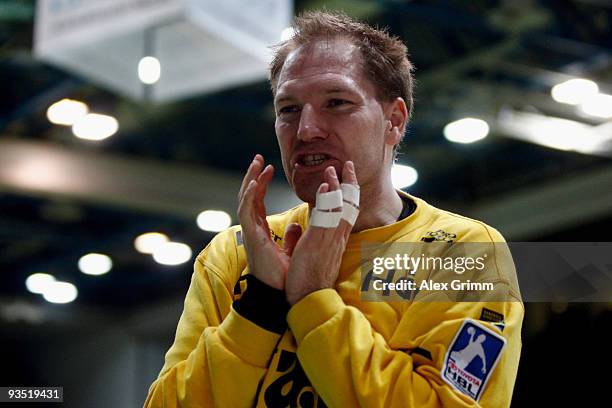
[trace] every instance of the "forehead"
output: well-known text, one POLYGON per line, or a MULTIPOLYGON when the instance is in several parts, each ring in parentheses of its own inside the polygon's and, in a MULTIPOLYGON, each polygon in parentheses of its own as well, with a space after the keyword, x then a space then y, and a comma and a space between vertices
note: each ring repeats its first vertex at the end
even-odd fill
POLYGON ((366 79, 363 73, 363 59, 359 50, 356 46, 347 40, 341 39, 333 40, 320 40, 312 44, 301 46, 290 52, 287 57, 279 76, 277 88, 277 99, 282 98, 290 94, 301 91, 305 88, 315 91, 319 88, 334 88, 351 90, 364 93, 373 92, 374 88, 370 81, 366 79))

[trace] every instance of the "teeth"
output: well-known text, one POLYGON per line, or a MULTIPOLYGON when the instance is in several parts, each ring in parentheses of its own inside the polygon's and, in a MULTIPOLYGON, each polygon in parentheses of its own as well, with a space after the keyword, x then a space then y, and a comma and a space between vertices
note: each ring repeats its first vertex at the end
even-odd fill
POLYGON ((323 154, 310 154, 312 155, 307 155, 302 159, 303 163, 307 166, 314 166, 323 163, 327 158, 327 156, 323 154))

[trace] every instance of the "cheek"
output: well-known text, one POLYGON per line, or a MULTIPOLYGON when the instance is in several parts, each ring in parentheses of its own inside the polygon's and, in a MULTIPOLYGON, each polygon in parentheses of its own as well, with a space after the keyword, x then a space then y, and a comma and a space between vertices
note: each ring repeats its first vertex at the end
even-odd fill
MULTIPOLYGON (((291 148, 292 144, 295 139, 290 126, 286 124, 275 123, 275 131, 279 147, 283 161, 284 162, 289 159, 292 147, 291 148)), ((285 162, 284 165, 288 165, 285 162)))
POLYGON ((383 165, 382 161, 385 147, 384 136, 384 130, 381 126, 379 118, 375 117, 369 117, 366 119, 355 123, 360 123, 359 128, 354 129, 354 134, 358 134, 360 138, 359 143, 351 143, 352 154, 355 160, 359 161, 362 168, 362 173, 365 172, 361 177, 365 177, 370 173, 377 171, 383 165))
POLYGON ((275 126, 275 131, 278 143, 281 149, 281 154, 283 150, 283 148, 287 143, 288 138, 287 133, 288 133, 285 125, 277 123, 276 121, 275 126))
POLYGON ((384 129, 380 119, 377 115, 371 115, 364 116, 358 116, 353 118, 350 123, 351 129, 346 132, 349 135, 354 135, 352 146, 364 155, 370 156, 373 160, 379 160, 380 158, 378 154, 373 157, 371 157, 373 153, 381 151, 384 147, 384 129))

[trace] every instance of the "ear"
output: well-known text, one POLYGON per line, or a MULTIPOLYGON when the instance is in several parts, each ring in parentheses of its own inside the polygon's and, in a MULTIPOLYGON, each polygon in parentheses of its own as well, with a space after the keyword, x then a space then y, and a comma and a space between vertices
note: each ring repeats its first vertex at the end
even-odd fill
POLYGON ((408 113, 406 104, 402 97, 397 97, 394 101, 389 102, 385 108, 385 116, 387 120, 385 136, 385 143, 394 146, 399 144, 405 131, 408 120, 408 113))

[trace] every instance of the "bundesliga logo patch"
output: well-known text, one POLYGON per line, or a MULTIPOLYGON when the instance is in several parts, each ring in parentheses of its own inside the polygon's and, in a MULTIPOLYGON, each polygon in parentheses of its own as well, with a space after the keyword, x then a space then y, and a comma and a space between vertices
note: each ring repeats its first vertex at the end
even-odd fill
POLYGON ((447 352, 441 372, 442 379, 461 392, 478 401, 497 363, 505 345, 505 339, 491 330, 471 319, 465 319, 447 352))

